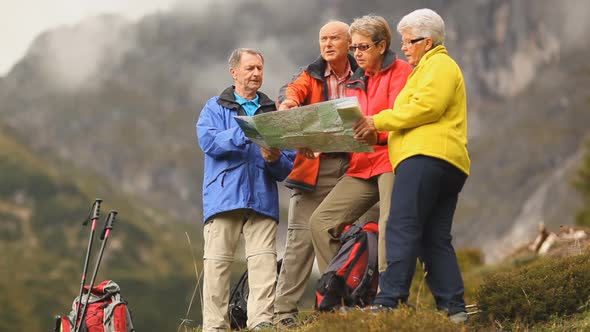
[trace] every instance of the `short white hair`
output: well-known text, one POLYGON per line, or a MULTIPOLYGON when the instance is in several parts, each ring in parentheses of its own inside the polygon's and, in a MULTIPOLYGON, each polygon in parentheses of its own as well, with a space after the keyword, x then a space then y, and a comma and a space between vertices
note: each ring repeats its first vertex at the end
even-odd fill
POLYGON ((419 37, 431 37, 435 46, 444 44, 445 34, 445 25, 441 16, 431 9, 424 8, 416 10, 404 16, 397 25, 397 31, 401 34, 408 29, 415 35, 419 37))

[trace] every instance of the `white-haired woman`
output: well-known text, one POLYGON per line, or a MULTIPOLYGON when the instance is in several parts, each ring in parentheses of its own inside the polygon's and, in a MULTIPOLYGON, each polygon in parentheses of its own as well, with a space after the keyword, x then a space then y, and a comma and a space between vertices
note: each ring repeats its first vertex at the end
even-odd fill
POLYGON ((417 258, 421 258, 427 270, 427 281, 439 309, 446 311, 453 322, 464 322, 467 318, 464 300, 464 285, 452 243, 451 228, 458 197, 469 173, 470 163, 467 148, 466 94, 462 72, 454 60, 449 56, 443 43, 445 34, 444 21, 437 13, 429 9, 420 9, 410 13, 401 19, 397 28, 402 38, 401 48, 409 62, 414 68, 404 88, 397 97, 392 109, 385 110, 373 116, 367 116, 355 125, 355 137, 363 142, 375 136, 375 131, 390 131, 388 142, 389 155, 396 178, 391 199, 390 215, 387 224, 386 234, 387 268, 379 277, 379 291, 372 310, 387 310, 407 301, 417 258))

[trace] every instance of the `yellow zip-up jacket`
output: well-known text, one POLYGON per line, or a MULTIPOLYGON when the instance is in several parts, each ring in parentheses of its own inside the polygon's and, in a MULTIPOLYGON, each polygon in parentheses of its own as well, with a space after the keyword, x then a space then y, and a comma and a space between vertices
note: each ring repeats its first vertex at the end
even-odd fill
POLYGON ((404 88, 398 95, 392 109, 385 110, 373 116, 375 128, 380 131, 390 131, 388 139, 388 152, 394 170, 405 159, 415 155, 424 155, 446 160, 469 176, 470 164, 467 148, 467 133, 466 94, 463 76, 459 67, 456 63, 448 54, 446 49, 443 45, 439 45, 426 53, 410 75, 404 88))

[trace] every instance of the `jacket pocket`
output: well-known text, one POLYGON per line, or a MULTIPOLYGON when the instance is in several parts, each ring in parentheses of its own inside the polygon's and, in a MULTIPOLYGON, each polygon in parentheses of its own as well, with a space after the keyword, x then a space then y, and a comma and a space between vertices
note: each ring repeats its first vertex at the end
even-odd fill
POLYGON ((213 184, 213 183, 217 182, 220 177, 223 179, 221 179, 222 183, 221 186, 223 186, 223 180, 225 176, 227 173, 240 167, 246 163, 247 162, 243 161, 239 163, 231 166, 223 170, 218 174, 210 181, 206 184, 206 188, 213 184))

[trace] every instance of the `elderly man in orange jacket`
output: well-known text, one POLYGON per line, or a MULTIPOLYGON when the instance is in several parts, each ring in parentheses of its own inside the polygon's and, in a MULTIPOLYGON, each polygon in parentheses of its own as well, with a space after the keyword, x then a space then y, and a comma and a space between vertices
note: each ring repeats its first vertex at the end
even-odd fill
MULTIPOLYGON (((312 269, 315 256, 310 232, 309 219, 313 212, 349 168, 348 153, 315 153, 308 149, 301 149, 297 155, 294 168, 284 184, 294 190, 290 201, 286 248, 276 290, 275 313, 277 327, 284 328, 297 326, 298 303, 303 294, 312 269)), ((357 64, 348 53, 350 38, 347 24, 339 21, 330 21, 322 27, 319 33, 319 43, 321 55, 316 61, 303 68, 293 81, 282 87, 279 98, 279 111, 303 105, 345 97, 347 81, 357 68, 357 64)))

